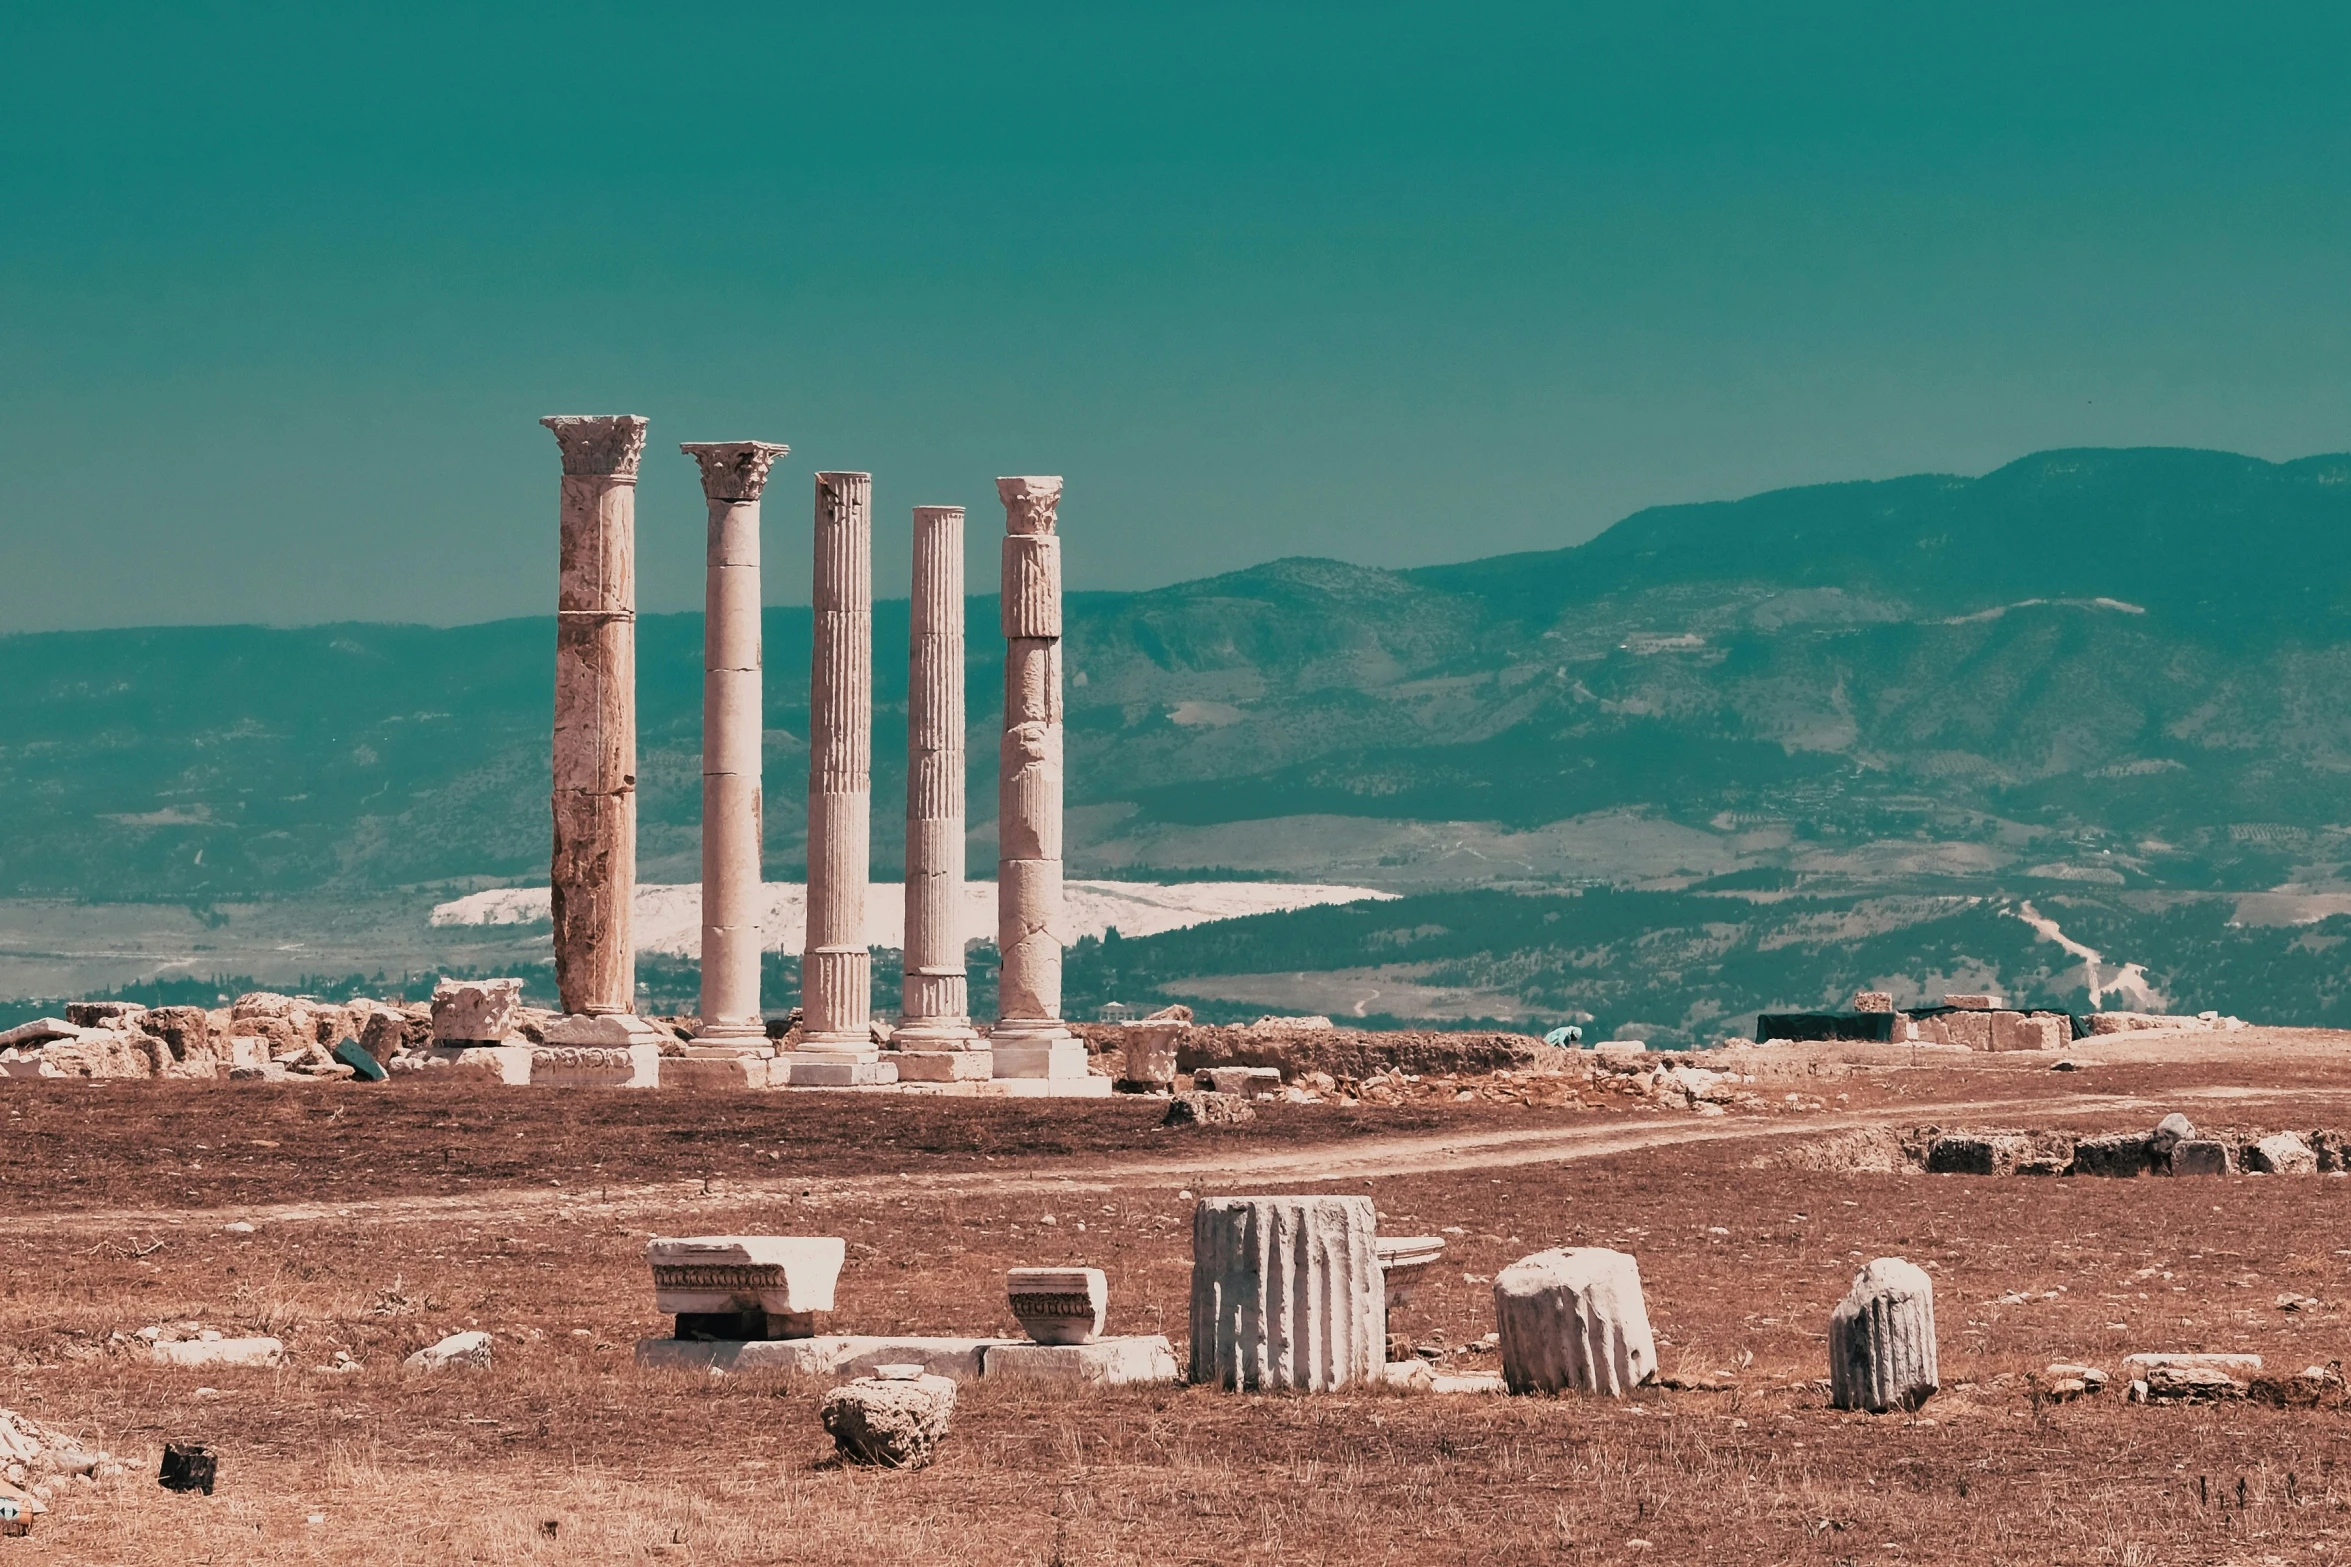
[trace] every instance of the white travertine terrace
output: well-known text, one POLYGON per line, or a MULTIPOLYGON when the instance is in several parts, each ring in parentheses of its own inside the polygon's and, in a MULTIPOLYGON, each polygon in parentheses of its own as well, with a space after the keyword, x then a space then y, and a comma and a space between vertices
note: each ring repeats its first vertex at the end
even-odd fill
POLYGON ((999 1018, 991 1034, 995 1076, 1002 1078, 1078 1078, 1087 1074, 1085 1048, 1060 1023, 1063 766, 1063 711, 1061 681, 1061 573, 1056 521, 1063 480, 1058 476, 1015 476, 996 481, 1007 519, 1002 549, 1001 626, 1007 644, 999 784, 998 944, 1000 953, 999 1018))
POLYGON ((554 840, 551 874, 556 980, 563 1009, 578 1015, 627 1014, 633 1009, 634 972, 631 915, 635 871, 634 498, 648 421, 638 415, 543 417, 561 447, 560 549, 552 797, 554 840))
POLYGON ((970 1021, 963 934, 966 808, 965 785, 965 729, 964 508, 943 506, 914 508, 909 661, 907 788, 902 1004, 897 1036, 900 1077, 926 1081, 990 1076, 990 1055, 970 1021))
POLYGON ((763 695, 760 584, 760 497, 773 462, 789 453, 782 443, 746 442, 683 443, 680 450, 697 462, 708 507, 702 776, 700 1001, 697 1043, 704 1047, 767 1053, 760 994, 761 916, 765 901, 761 884, 763 695))

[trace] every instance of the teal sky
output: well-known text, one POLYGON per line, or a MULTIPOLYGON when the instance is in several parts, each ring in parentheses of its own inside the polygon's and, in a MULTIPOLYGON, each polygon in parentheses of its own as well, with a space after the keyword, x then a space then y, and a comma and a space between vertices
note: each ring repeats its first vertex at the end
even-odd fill
POLYGON ((654 420, 638 522, 644 608, 699 604, 701 501, 678 440, 761 437, 793 445, 767 507, 770 598, 804 599, 809 473, 824 466, 875 471, 880 593, 903 596, 907 508, 948 501, 973 507, 975 586, 993 572, 994 474, 1062 472, 1072 585, 1137 588, 1302 552, 1398 566, 1575 542, 1641 505, 1928 469, 1979 472, 2036 447, 2183 443, 2281 457, 2350 447, 2351 9, 2338 5, 1483 5, 530 7, 405 5, 27 5, 0 25, 0 630, 161 622, 486 619, 551 607, 556 455, 540 413, 635 411, 654 420))

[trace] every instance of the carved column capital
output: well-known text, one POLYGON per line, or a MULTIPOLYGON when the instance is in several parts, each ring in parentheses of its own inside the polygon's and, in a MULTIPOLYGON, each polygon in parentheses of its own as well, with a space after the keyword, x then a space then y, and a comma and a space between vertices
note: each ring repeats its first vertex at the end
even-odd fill
POLYGON ((681 443, 680 451, 696 460, 707 501, 758 501, 773 463, 790 452, 788 445, 756 441, 681 443))
POLYGON ((1063 480, 1061 476, 1013 476, 997 478, 998 493, 1006 511, 1007 532, 1013 534, 1051 534, 1055 531, 1057 506, 1062 494, 1063 480))
POLYGON ((620 415, 612 416, 545 416, 539 421, 554 434, 561 448, 563 472, 568 477, 603 477, 633 483, 637 476, 649 421, 642 416, 620 415))

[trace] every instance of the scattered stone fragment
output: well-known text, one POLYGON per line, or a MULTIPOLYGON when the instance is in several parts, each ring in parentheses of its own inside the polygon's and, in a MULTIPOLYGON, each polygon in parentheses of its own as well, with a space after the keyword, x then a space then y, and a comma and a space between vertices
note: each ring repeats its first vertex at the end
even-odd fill
POLYGON ((2280 1132, 2260 1139, 2246 1150, 2244 1167, 2248 1172, 2275 1174, 2315 1174, 2319 1170, 2316 1152, 2295 1132, 2280 1132))
POLYGON ((2330 1130, 2321 1130, 2313 1133, 2310 1140, 2317 1160, 2317 1168, 2320 1173, 2333 1173, 2351 1171, 2351 1141, 2342 1133, 2330 1130))
POLYGON ((942 1376, 904 1373, 904 1368, 892 1367, 892 1374, 858 1378, 832 1389, 822 1401, 820 1417, 841 1456, 854 1463, 898 1469, 920 1468, 931 1462, 938 1444, 947 1436, 956 1397, 955 1380, 942 1376))
POLYGON ((1890 1013, 1895 1010, 1893 997, 1889 992, 1863 990, 1855 992, 1849 1004, 1849 1010, 1858 1013, 1890 1013))
POLYGON ((2167 1115, 2158 1123, 2149 1139, 2149 1149, 2152 1156, 2159 1160, 2168 1159, 2173 1147, 2181 1141, 2196 1138, 2196 1128, 2184 1115, 2175 1112, 2167 1115))
POLYGON ((2262 1357, 2257 1354, 2223 1353, 2138 1353, 2123 1358, 2123 1373, 2133 1378, 2133 1401, 2185 1399, 2214 1399, 2242 1397, 2262 1368, 2262 1357))
POLYGON ((2104 1370, 2083 1364, 2069 1363, 2051 1363, 2042 1374, 2039 1384, 2045 1396, 2060 1402, 2083 1396, 2093 1396, 2103 1391, 2110 1379, 2104 1370))
POLYGON ((1176 1078, 1178 1042, 1184 1026, 1182 1020, 1147 1020, 1127 1025, 1121 1035, 1123 1070, 1117 1087, 1130 1092, 1169 1092, 1176 1078))
POLYGON ((1879 1258, 1862 1268, 1832 1315, 1829 1328, 1830 1380, 1833 1407, 1882 1413, 1894 1410, 1914 1411, 1939 1389, 1939 1375, 1931 1280, 1924 1270, 1899 1258, 1879 1258))
POLYGON ((1161 1124, 1172 1127, 1238 1125, 1255 1119, 1255 1109, 1238 1094, 1193 1091, 1173 1094, 1161 1124))
POLYGON ((1545 1250, 1502 1269, 1493 1282, 1504 1379, 1513 1393, 1556 1393, 1571 1389, 1620 1398, 1655 1375, 1658 1363, 1635 1258, 1603 1247, 1545 1250))
POLYGON ((2169 1163, 2170 1173, 2175 1176, 2227 1175, 2234 1172, 2229 1145, 2216 1139, 2185 1138, 2172 1146, 2169 1163))
POLYGON ((1273 1097, 1279 1094, 1282 1086, 1280 1070, 1272 1067, 1234 1066, 1206 1067, 1194 1074, 1196 1083, 1204 1081, 1211 1091, 1254 1099, 1273 1097))
POLYGON ((1235 1390, 1329 1391, 1372 1379, 1385 1359, 1384 1286, 1374 1247, 1376 1216, 1372 1199, 1358 1196, 1209 1197, 1194 1207, 1190 1327, 1190 1381, 1235 1390))
POLYGON ((487 1332, 470 1330, 450 1335, 437 1343, 412 1353, 403 1363, 407 1369, 435 1372, 455 1368, 487 1368, 491 1362, 493 1341, 487 1332))
POLYGON ((1417 1286, 1432 1270, 1445 1249, 1445 1239, 1440 1236, 1380 1237, 1375 1240, 1375 1253, 1382 1269, 1386 1305, 1391 1309, 1409 1303, 1417 1286))
POLYGON ((336 1062, 350 1069, 355 1078, 371 1082, 387 1081, 388 1072, 356 1039, 345 1039, 336 1045, 332 1054, 336 1062))

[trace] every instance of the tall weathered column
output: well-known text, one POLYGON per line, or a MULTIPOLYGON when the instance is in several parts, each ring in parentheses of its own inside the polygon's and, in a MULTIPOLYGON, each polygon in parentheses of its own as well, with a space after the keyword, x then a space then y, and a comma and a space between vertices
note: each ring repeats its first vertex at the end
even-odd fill
POLYGON ((1086 1049, 1059 1022, 1061 993, 1063 717, 1060 657, 1062 581, 1055 513, 1063 489, 1060 476, 999 477, 997 484, 1006 515, 1001 582, 1001 627, 1007 643, 999 784, 998 942, 1000 955, 999 1020, 992 1031, 993 1075, 1000 1078, 1086 1078, 1086 1049))
POLYGON ((681 444, 698 465, 708 508, 701 823, 701 987, 697 1047, 768 1055, 760 995, 763 808, 761 750, 763 707, 760 583, 760 497, 772 463, 789 452, 783 444, 751 442, 681 444))
POLYGON ((562 452, 552 808, 554 833, 551 874, 554 963, 561 1004, 567 1013, 597 1016, 632 1012, 634 973, 631 915, 635 868, 634 492, 648 421, 640 416, 546 416, 562 452))
POLYGON ((965 877, 965 719, 964 508, 916 507, 913 513, 913 558, 910 621, 902 1012, 896 1040, 901 1079, 932 1081, 989 1078, 992 1057, 970 1021, 962 923, 965 877))
POLYGON ((895 1064, 879 1061, 870 1019, 870 961, 864 926, 870 858, 870 780, 872 689, 871 475, 863 473, 820 473, 816 476, 813 584, 814 626, 810 705, 810 763, 806 844, 807 910, 802 966, 803 1034, 786 1070, 795 1086, 844 1086, 896 1080, 895 1064))

